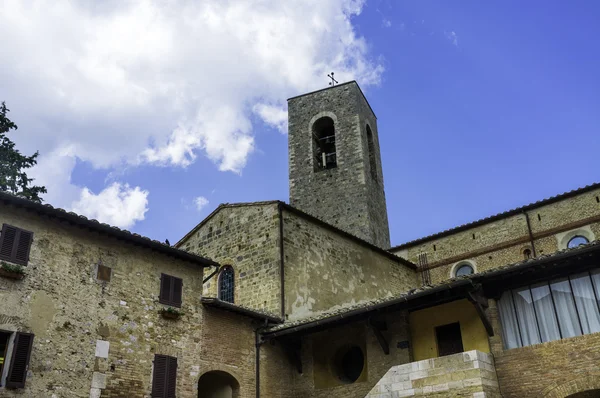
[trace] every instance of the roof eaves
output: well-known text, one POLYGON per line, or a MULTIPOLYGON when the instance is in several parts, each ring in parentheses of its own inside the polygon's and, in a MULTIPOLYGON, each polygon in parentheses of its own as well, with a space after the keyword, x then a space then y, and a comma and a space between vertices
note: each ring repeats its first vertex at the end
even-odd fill
POLYGON ((201 300, 202 304, 206 306, 225 310, 236 313, 256 319, 261 320, 265 320, 270 323, 279 324, 284 323, 283 319, 267 313, 250 309, 242 306, 236 305, 232 303, 226 302, 214 297, 202 297, 201 300))
POLYGON ((467 230, 475 227, 528 211, 578 195, 584 193, 600 188, 600 183, 593 183, 593 184, 544 199, 519 207, 512 209, 455 227, 433 234, 397 245, 389 249, 391 251, 401 250, 419 244, 467 230))
POLYGON ((218 266, 218 263, 211 260, 188 252, 141 235, 100 222, 72 212, 68 212, 62 209, 54 207, 48 204, 42 204, 4 192, 0 192, 0 201, 18 207, 33 211, 68 222, 72 224, 88 228, 96 232, 105 233, 110 236, 150 249, 155 250, 164 254, 205 266, 218 266))

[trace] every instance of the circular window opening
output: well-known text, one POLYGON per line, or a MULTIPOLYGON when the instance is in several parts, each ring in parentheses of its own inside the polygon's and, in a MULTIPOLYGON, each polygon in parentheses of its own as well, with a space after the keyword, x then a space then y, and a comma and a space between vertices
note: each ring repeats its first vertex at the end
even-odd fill
POLYGON ((458 276, 463 276, 470 275, 474 273, 474 270, 472 266, 467 264, 462 264, 464 265, 460 265, 456 270, 455 274, 458 278, 458 276))
POLYGON ((360 376, 364 368, 364 360, 365 360, 363 352, 359 346, 347 346, 339 349, 334 358, 334 368, 340 381, 343 383, 348 384, 354 383, 360 376))
POLYGON ((579 246, 584 245, 589 243, 588 239, 583 236, 578 235, 570 239, 567 245, 568 248, 574 248, 579 246))

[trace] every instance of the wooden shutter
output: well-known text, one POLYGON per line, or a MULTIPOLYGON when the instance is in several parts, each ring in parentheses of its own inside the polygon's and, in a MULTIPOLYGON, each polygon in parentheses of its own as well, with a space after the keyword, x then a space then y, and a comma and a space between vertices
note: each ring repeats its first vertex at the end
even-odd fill
POLYGON ((15 249, 15 254, 13 262, 24 265, 27 265, 29 259, 29 255, 33 234, 32 232, 27 231, 20 229, 18 232, 18 237, 15 249))
POLYGON ((164 274, 161 274, 161 282, 159 300, 160 303, 166 304, 170 305, 171 291, 171 287, 172 277, 168 275, 164 274))
POLYGON ((181 278, 171 277, 172 281, 172 290, 171 305, 178 307, 181 307, 182 301, 182 280, 181 278))
POLYGON ((17 332, 14 340, 13 351, 10 361, 10 366, 6 384, 6 388, 24 388, 27 374, 34 336, 33 334, 17 332))
POLYGON ((167 389, 165 398, 175 398, 176 394, 176 387, 177 365, 177 358, 171 357, 167 357, 168 368, 167 377, 167 389))
POLYGON ((168 357, 163 355, 155 355, 154 360, 154 366, 152 388, 152 398, 166 398, 167 387, 168 361, 168 357))
POLYGON ((29 258, 30 249, 33 236, 33 232, 28 231, 12 226, 3 223, 2 234, 0 238, 0 259, 6 260, 21 265, 27 265, 29 258))
POLYGON ((152 398, 175 398, 176 394, 177 359, 178 358, 156 354, 154 358, 154 367, 152 387, 152 398))
POLYGON ((13 248, 14 248, 17 236, 17 228, 3 223, 2 230, 2 234, 0 238, 0 258, 8 261, 12 261, 13 253, 13 248))

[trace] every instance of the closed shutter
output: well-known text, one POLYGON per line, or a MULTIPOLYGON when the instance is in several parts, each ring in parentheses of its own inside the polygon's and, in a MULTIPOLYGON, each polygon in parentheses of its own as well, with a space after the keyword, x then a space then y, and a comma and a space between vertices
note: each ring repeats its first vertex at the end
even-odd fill
POLYGON ((152 398, 165 398, 167 389, 166 386, 167 377, 168 357, 163 355, 155 355, 154 360, 154 366, 152 388, 152 398))
POLYGON ((28 231, 22 230, 18 230, 18 238, 16 246, 16 251, 15 256, 13 261, 18 264, 27 265, 29 259, 29 255, 33 233, 28 231))
POLYGON ((33 233, 16 227, 5 224, 3 224, 2 230, 2 234, 0 237, 0 259, 5 260, 22 265, 27 265, 29 258, 30 249, 33 236, 33 233))
POLYGON ((13 256, 13 248, 14 248, 17 236, 17 228, 3 223, 2 234, 0 238, 0 258, 6 260, 11 261, 13 256))
POLYGON ((10 367, 7 379, 6 386, 8 388, 24 388, 25 384, 34 336, 33 334, 16 332, 12 356, 10 360, 10 367))
POLYGON ((181 307, 182 301, 182 279, 180 278, 172 277, 172 292, 171 305, 178 307, 181 307))
POLYGON ((161 282, 160 291, 159 302, 165 304, 170 304, 171 289, 172 277, 168 275, 164 274, 161 274, 161 282))
POLYGON ((168 364, 167 387, 167 393, 166 398, 175 398, 176 394, 176 387, 177 365, 177 358, 172 357, 168 357, 168 364))
POLYGON ((154 358, 154 366, 152 388, 152 398, 175 398, 176 394, 177 358, 163 355, 156 354, 154 358))

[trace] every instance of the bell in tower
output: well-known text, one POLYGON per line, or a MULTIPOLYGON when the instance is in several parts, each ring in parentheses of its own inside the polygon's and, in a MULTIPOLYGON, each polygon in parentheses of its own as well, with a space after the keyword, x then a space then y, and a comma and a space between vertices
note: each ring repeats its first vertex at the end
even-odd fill
POLYGON ((355 80, 325 89, 288 99, 290 204, 326 222, 382 248, 390 248, 389 232, 376 118, 362 91, 355 80))

